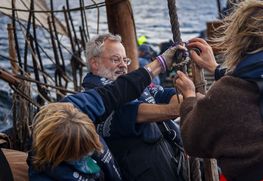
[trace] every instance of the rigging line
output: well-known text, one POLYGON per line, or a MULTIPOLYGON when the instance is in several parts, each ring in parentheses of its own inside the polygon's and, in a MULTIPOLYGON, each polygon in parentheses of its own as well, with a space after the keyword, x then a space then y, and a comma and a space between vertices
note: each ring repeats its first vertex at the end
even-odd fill
MULTIPOLYGON (((64 95, 66 94, 61 92, 66 92, 72 94, 76 94, 77 92, 72 91, 74 90, 70 90, 64 89, 63 91, 63 88, 52 86, 54 85, 47 84, 42 86, 50 87, 51 89, 48 90, 51 91, 52 88, 53 89, 54 89, 58 92, 55 93, 62 97, 66 96, 64 95)), ((36 83, 34 84, 38 84, 37 82, 33 82, 36 80, 33 79, 29 79, 31 80, 27 80, 25 81, 36 83)), ((40 96, 44 100, 48 102, 45 98, 46 97, 44 97, 40 94, 37 95, 40 96)), ((51 99, 51 101, 49 101, 50 103, 51 102, 56 99, 50 95, 51 99)), ((38 92, 37 91, 37 89, 33 87, 32 86, 32 91, 38 92)), ((22 76, 19 78, 17 79, 22 79, 27 78, 22 76)), ((44 84, 46 83, 39 82, 39 84, 44 84)), ((52 90, 53 92, 55 90, 52 90)))
POLYGON ((66 7, 64 6, 63 5, 63 10, 65 10, 64 13, 64 17, 65 21, 68 34, 68 35, 70 42, 71 48, 74 55, 75 50, 75 46, 72 36, 71 32, 71 28, 69 24, 68 15, 66 11, 66 7))
POLYGON ((11 58, 0 54, 0 58, 1 57, 10 61, 10 60, 17 63, 19 62, 15 59, 13 59, 11 58))
MULTIPOLYGON (((36 55, 35 55, 33 50, 31 44, 28 42, 31 53, 34 58, 37 59, 36 55)), ((25 33, 22 28, 21 24, 19 24, 22 32, 25 37, 25 33)), ((37 67, 35 67, 33 68, 37 68, 38 71, 40 69, 37 67)), ((29 41, 28 39, 27 41, 29 41)))
MULTIPOLYGON (((28 50, 28 45, 26 40, 25 40, 24 55, 24 71, 27 72, 27 63, 28 61, 27 62, 28 58, 27 60, 28 50)), ((29 38, 29 35, 31 26, 31 22, 32 12, 29 12, 27 24, 26 33, 26 38, 29 38)), ((33 1, 31 1, 30 4, 30 9, 33 9, 33 1)))
MULTIPOLYGON (((14 59, 7 57, 3 55, 0 55, 0 57, 1 57, 10 61, 10 60, 14 62, 14 63, 18 63, 18 61, 14 59)), ((21 68, 18 64, 19 71, 20 70, 22 73, 23 71, 22 66, 21 68)), ((4 68, 0 66, 0 69, 4 69, 4 68)), ((22 64, 23 66, 23 63, 22 64)))
MULTIPOLYGON (((39 49, 40 48, 47 58, 48 58, 54 65, 55 63, 53 60, 47 53, 42 46, 40 46, 41 45, 37 42, 35 42, 39 45, 39 49)), ((82 62, 82 60, 77 57, 75 57, 72 52, 65 47, 67 46, 65 46, 59 41, 58 41, 61 46, 72 56, 73 56, 78 59, 78 61, 82 62)), ((22 23, 18 21, 19 25, 20 24, 24 29, 25 27, 22 23)), ((68 80, 73 81, 69 78, 71 77, 67 77, 68 80)), ((47 75, 49 74, 44 71, 43 73, 47 74, 47 75)), ((63 37, 62 35, 61 40, 63 37)))
MULTIPOLYGON (((77 52, 80 51, 80 47, 78 41, 79 43, 79 40, 77 36, 77 34, 75 30, 75 27, 73 23, 73 19, 71 13, 69 12, 67 12, 69 21, 73 32, 73 36, 74 34, 73 38, 75 42, 75 47, 77 44, 78 50, 77 52)), ((66 6, 68 10, 70 8, 69 1, 70 0, 66 0, 66 6)))
POLYGON ((62 83, 61 76, 60 76, 62 72, 58 69, 56 68, 60 67, 60 63, 58 54, 57 49, 56 43, 54 39, 55 39, 53 33, 54 32, 53 29, 51 21, 52 21, 50 16, 48 16, 48 21, 50 32, 50 36, 52 44, 53 53, 54 57, 56 64, 55 62, 56 67, 55 74, 55 81, 56 85, 63 86, 62 83))
POLYGON ((220 0, 217 0, 217 3, 218 15, 221 20, 223 17, 222 13, 221 4, 220 0))
MULTIPOLYGON (((48 32, 49 32, 48 28, 45 27, 40 20, 36 17, 35 18, 41 26, 43 28, 48 32)), ((40 44, 37 43, 39 42, 36 42, 41 49, 48 58, 52 61, 52 60, 47 54, 44 50, 40 45, 40 44)), ((28 10, 29 12, 30 10, 27 6, 25 2, 22 0, 21 1, 23 4, 28 10)), ((22 23, 16 19, 16 20, 20 25, 21 27, 21 25, 26 29, 23 23, 22 23)), ((18 17, 18 13, 16 12, 17 13, 17 17, 18 17)), ((30 35, 32 36, 33 35, 29 34, 30 35)))
MULTIPOLYGON (((8 118, 8 116, 12 116, 12 112, 14 107, 14 104, 12 104, 11 108, 7 110, 9 111, 7 113, 3 115, 3 119, 0 121, 4 122, 7 122, 8 118)), ((0 137, 1 135, 3 133, 0 133, 0 137)))
MULTIPOLYGON (((27 12, 31 11, 35 13, 51 13, 51 11, 49 10, 29 10, 16 8, 12 8, 0 6, 0 9, 11 10, 22 12, 27 12)), ((86 6, 85 5, 84 9, 94 9, 98 7, 102 7, 105 6, 105 2, 100 2, 102 3, 97 3, 96 2, 97 6, 93 5, 95 4, 86 6)), ((81 7, 76 7, 78 8, 73 8, 66 10, 67 12, 70 11, 80 11, 81 7)), ((65 11, 61 10, 55 10, 52 12, 57 13, 62 13, 65 11)))
MULTIPOLYGON (((81 65, 85 66, 85 65, 80 58, 76 56, 62 44, 60 43, 62 42, 58 41, 61 46, 66 50, 67 50, 67 51, 70 55, 78 60, 81 65)), ((36 19, 41 26, 47 31, 49 32, 48 28, 45 27, 37 17, 36 18, 36 19)), ((50 60, 54 63, 50 57, 48 56, 46 52, 44 52, 44 49, 40 46, 41 49, 50 60)), ((20 25, 24 26, 20 21, 16 20, 19 24, 20 22, 20 25)), ((23 0, 20 1, 23 3, 26 7, 26 5, 23 0)), ((30 9, 27 10, 30 11, 30 9)), ((65 11, 67 11, 66 8, 65 11)), ((17 16, 18 18, 18 13, 17 16)))
MULTIPOLYGON (((53 12, 51 14, 52 23, 55 36, 55 37, 57 44, 59 52, 60 57, 61 59, 63 72, 65 73, 65 63, 63 53, 59 42, 60 40, 59 41, 56 25, 55 20, 55 16, 53 12)), ((52 11, 53 9, 53 0, 50 0, 51 8, 52 11)), ((66 80, 66 84, 67 86, 67 82, 66 80)))
POLYGON ((16 75, 15 77, 19 79, 24 80, 38 84, 42 85, 58 90, 73 94, 76 94, 77 92, 72 90, 64 89, 66 88, 59 87, 45 83, 35 80, 31 78, 28 78, 24 76, 20 75, 16 75))
MULTIPOLYGON (((12 18, 13 32, 14 36, 15 46, 17 52, 17 56, 20 68, 21 66, 22 68, 21 62, 22 64, 22 61, 19 49, 20 49, 19 47, 17 34, 16 33, 16 19, 15 17, 17 13, 15 10, 12 10, 12 18)), ((12 0, 12 8, 15 8, 15 0, 12 0)), ((21 73, 23 73, 22 70, 21 73)))
POLYGON ((170 18, 171 28, 173 36, 173 41, 176 42, 182 42, 179 26, 179 24, 176 8, 176 1, 174 0, 167 0, 168 4, 169 14, 170 18))
POLYGON ((76 59, 77 61, 78 59, 78 61, 82 66, 86 66, 86 65, 81 58, 73 54, 65 45, 61 44, 60 44, 69 54, 70 52, 70 55, 76 59))
POLYGON ((85 45, 86 47, 85 42, 87 41, 85 37, 85 31, 84 33, 85 30, 81 28, 83 27, 79 26, 79 30, 82 42, 81 40, 81 43, 83 48, 85 51, 85 45))
MULTIPOLYGON (((13 59, 9 57, 3 56, 5 55, 0 55, 0 57, 1 57, 7 60, 12 61, 16 63, 17 63, 19 62, 15 59, 13 59)), ((43 74, 48 77, 52 80, 52 78, 48 73, 37 68, 38 70, 39 71, 43 74)), ((33 66, 29 65, 26 66, 32 69, 35 68, 33 66)), ((18 65, 19 70, 23 71, 23 69, 18 65)), ((1 69, 5 69, 4 68, 0 66, 1 69)), ((23 61, 22 64, 23 65, 24 65, 23 61)))
MULTIPOLYGON (((40 65, 41 70, 45 71, 44 70, 44 68, 41 55, 39 45, 37 42, 38 42, 37 39, 36 23, 35 21, 36 17, 34 13, 32 13, 33 17, 32 15, 32 23, 34 24, 32 24, 34 39, 33 38, 34 42, 35 48, 37 54, 38 60, 38 61, 40 65)), ((34 10, 35 6, 34 7, 34 2, 35 1, 31 0, 32 2, 32 8, 30 8, 34 10)), ((46 83, 46 78, 43 74, 42 76, 45 83, 46 83)))
MULTIPOLYGON (((59 40, 60 44, 64 49, 65 50, 73 57, 77 59, 81 65, 86 66, 85 62, 84 64, 82 60, 82 59, 76 56, 59 40)), ((48 59, 54 64, 56 63, 53 61, 53 60, 47 53, 44 49, 43 47, 39 46, 39 47, 48 59)), ((19 21, 17 21, 20 26, 24 28, 25 29, 26 29, 25 25, 19 21)), ((13 60, 2 55, 0 55, 1 56, 9 60, 13 60)), ((61 40, 63 37, 64 36, 61 36, 61 40)), ((39 44, 37 45, 41 45, 37 42, 35 42, 39 44)), ((20 29, 22 32, 22 28, 20 29)), ((14 61, 18 61, 16 60, 14 60, 14 61)), ((68 79, 70 79, 69 76, 68 79)))
POLYGON ((83 12, 85 25, 85 27, 84 26, 83 29, 85 30, 85 28, 86 26, 86 29, 87 33, 84 31, 84 33, 84 34, 86 38, 86 42, 88 38, 89 39, 90 39, 89 34, 88 24, 86 12, 84 8, 85 7, 84 0, 81 0, 81 3, 83 8, 83 12))
POLYGON ((96 2, 93 0, 91 0, 95 5, 97 9, 97 34, 99 34, 99 28, 100 16, 100 12, 99 7, 98 7, 96 2))
MULTIPOLYGON (((39 47, 42 51, 53 64, 55 64, 55 62, 53 60, 47 53, 44 49, 45 48, 42 48, 38 42, 36 42, 39 46, 39 47)), ((70 54, 76 58, 78 58, 76 59, 82 63, 80 64, 83 64, 82 60, 81 60, 77 57, 74 56, 70 50, 68 50, 59 40, 60 45, 70 54)), ((26 29, 25 25, 19 21, 17 21, 20 26, 22 32, 23 32, 22 27, 25 29, 26 29)), ((72 81, 70 78, 70 77, 67 76, 67 79, 72 81)), ((45 72, 45 74, 49 75, 48 74, 48 73, 45 72)), ((57 67, 60 69, 61 69, 61 67, 57 67)), ((32 36, 31 34, 28 35, 32 36)), ((25 35, 24 36, 25 38, 25 35)))
POLYGON ((10 84, 10 86, 14 92, 18 93, 19 95, 32 104, 36 107, 38 108, 42 107, 37 103, 35 102, 21 90, 20 89, 15 87, 14 85, 10 84))
MULTIPOLYGON (((38 61, 40 61, 37 57, 35 50, 34 44, 33 37, 30 37, 29 41, 30 43, 30 47, 32 59, 33 66, 35 67, 39 67, 38 61)), ((50 100, 50 99, 47 93, 45 88, 37 84, 38 92, 43 95, 46 99, 47 100, 51 101, 50 100)), ((35 79, 38 80, 40 80, 39 73, 37 70, 37 69, 34 68, 33 70, 35 79)))
MULTIPOLYGON (((51 80, 51 83, 53 81, 54 83, 54 81, 51 75, 48 74, 48 73, 37 68, 37 70, 43 74, 51 80)), ((13 60, 9 58, 5 56, 1 55, 0 56, 0 57, 4 58, 8 60, 13 60)), ((27 65, 29 68, 34 69, 34 67, 30 65, 27 65)), ((0 69, 6 70, 4 68, 0 66, 0 69)), ((19 62, 16 60, 14 60, 17 64, 19 62)), ((20 69, 22 68, 20 67, 19 67, 20 69)), ((71 80, 70 80, 68 81, 73 81, 71 80)))
MULTIPOLYGON (((47 31, 49 32, 49 29, 45 27, 41 21, 41 20, 36 17, 35 18, 37 21, 41 26, 42 27, 47 31)), ((30 12, 31 10, 23 0, 20 0, 23 5, 27 8, 27 12, 30 12)), ((17 13, 17 17, 20 17, 18 15, 17 13)), ((51 12, 51 11, 50 10, 50 12, 51 12)))
MULTIPOLYGON (((18 23, 20 27, 20 29, 27 43, 28 44, 32 55, 35 56, 34 52, 33 51, 29 41, 26 36, 25 31, 24 32, 23 28, 26 29, 24 25, 19 21, 18 22, 18 23)), ((32 37, 32 36, 30 33, 29 35, 32 37)), ((23 73, 27 73, 25 72, 23 71, 23 73)))
MULTIPOLYGON (((82 0, 79 0, 79 3, 81 8, 80 12, 81 18, 81 25, 85 31, 85 26, 86 28, 85 24, 84 11, 84 10, 82 2, 82 0)), ((87 41, 87 37, 84 38, 86 39, 83 39, 84 37, 81 36, 81 41, 83 46, 84 45, 83 48, 85 45, 84 44, 83 41, 85 41, 83 40, 87 41)), ((81 31, 80 34, 82 34, 81 31)))

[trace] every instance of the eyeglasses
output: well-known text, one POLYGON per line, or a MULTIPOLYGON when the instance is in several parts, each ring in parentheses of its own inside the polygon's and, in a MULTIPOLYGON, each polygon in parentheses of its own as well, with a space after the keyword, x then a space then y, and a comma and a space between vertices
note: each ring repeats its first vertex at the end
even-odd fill
POLYGON ((131 59, 126 57, 125 58, 121 58, 120 56, 115 55, 111 57, 102 57, 100 58, 105 58, 110 60, 113 64, 119 65, 123 60, 124 64, 128 65, 127 66, 131 64, 131 59))

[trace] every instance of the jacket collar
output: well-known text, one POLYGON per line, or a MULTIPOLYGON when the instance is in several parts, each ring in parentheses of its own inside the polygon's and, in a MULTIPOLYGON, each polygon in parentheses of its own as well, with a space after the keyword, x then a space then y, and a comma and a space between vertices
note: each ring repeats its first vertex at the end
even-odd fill
POLYGON ((235 69, 233 73, 233 77, 234 76, 246 79, 263 79, 263 51, 261 51, 254 54, 247 55, 244 59, 242 59, 235 69))
POLYGON ((100 86, 106 85, 112 83, 113 81, 106 78, 95 75, 91 73, 88 73, 84 78, 82 85, 85 89, 85 90, 100 86))

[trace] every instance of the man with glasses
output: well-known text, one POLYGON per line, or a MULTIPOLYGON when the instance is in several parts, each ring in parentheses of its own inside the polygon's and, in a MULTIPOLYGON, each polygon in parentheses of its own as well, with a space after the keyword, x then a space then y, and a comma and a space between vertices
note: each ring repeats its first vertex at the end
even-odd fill
MULTIPOLYGON (((173 119, 178 117, 179 106, 174 88, 164 89, 162 87, 151 84, 143 93, 139 99, 132 101, 111 114, 106 120, 97 126, 98 133, 102 135, 108 145, 120 167, 124 180, 148 181, 161 180, 169 181, 178 180, 177 169, 176 156, 172 147, 164 137, 158 124, 164 120, 173 119)), ((86 90, 108 84, 117 79, 117 77, 127 73, 129 64, 132 62, 126 55, 125 49, 121 42, 121 37, 118 35, 104 34, 96 37, 88 42, 86 52, 87 58, 87 62, 90 72, 85 77, 82 85, 86 90)), ((181 144, 180 137, 175 124, 171 121, 166 121, 165 126, 172 130, 176 139, 177 143, 181 144)))

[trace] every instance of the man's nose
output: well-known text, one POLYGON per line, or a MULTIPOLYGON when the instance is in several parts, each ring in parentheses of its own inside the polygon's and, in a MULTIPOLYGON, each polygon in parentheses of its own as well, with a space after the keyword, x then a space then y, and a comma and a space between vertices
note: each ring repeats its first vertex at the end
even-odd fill
POLYGON ((121 67, 126 67, 127 69, 127 65, 122 59, 120 63, 118 66, 121 67))

